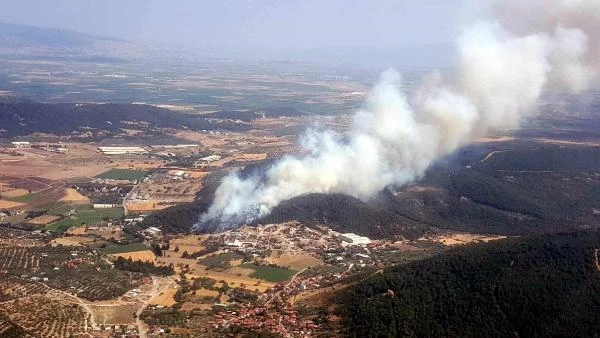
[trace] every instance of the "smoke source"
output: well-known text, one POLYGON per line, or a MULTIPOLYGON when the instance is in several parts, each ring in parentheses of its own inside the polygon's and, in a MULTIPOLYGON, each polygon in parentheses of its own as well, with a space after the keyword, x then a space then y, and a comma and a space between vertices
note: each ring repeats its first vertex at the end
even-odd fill
POLYGON ((458 61, 456 78, 452 85, 444 84, 440 76, 434 73, 425 79, 414 95, 408 97, 400 90, 401 76, 394 70, 384 71, 379 82, 372 90, 363 109, 355 113, 349 135, 344 138, 332 131, 308 130, 300 142, 307 155, 301 157, 289 156, 278 161, 261 176, 242 178, 235 173, 225 177, 216 191, 214 200, 207 212, 200 216, 197 226, 210 222, 219 224, 219 228, 231 227, 250 222, 267 214, 282 201, 307 193, 342 193, 366 200, 390 185, 402 185, 418 179, 435 160, 493 129, 515 128, 532 109, 545 88, 555 86, 577 92, 590 86, 598 73, 600 62, 600 0, 541 0, 537 1, 506 1, 493 9, 494 17, 479 21, 464 28, 457 40, 458 61))

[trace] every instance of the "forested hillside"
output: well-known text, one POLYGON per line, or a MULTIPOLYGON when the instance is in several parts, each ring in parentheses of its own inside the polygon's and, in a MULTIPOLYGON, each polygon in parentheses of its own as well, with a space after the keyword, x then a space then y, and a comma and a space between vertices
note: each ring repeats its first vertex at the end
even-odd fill
POLYGON ((594 337, 600 335, 600 270, 597 259, 600 237, 599 232, 571 232, 510 239, 464 247, 429 259, 387 269, 381 274, 377 274, 353 286, 340 297, 341 311, 350 337, 361 337, 429 336, 434 337, 504 337, 565 336, 594 337))
POLYGON ((425 224, 417 222, 389 210, 374 203, 364 202, 356 198, 340 194, 307 194, 282 202, 279 206, 275 207, 269 215, 257 221, 264 224, 279 223, 294 220, 311 225, 324 224, 340 232, 354 232, 374 238, 393 238, 399 236, 412 239, 416 239, 429 229, 425 224))

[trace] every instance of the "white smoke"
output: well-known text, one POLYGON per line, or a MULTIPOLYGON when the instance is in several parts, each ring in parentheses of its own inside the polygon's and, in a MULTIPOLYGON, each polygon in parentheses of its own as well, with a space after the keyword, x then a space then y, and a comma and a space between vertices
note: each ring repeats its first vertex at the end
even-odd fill
POLYGON ((507 1, 495 9, 496 16, 491 20, 476 22, 463 30, 457 42, 459 60, 455 84, 444 85, 439 75, 432 73, 410 99, 400 90, 401 76, 394 70, 385 71, 370 94, 364 108, 355 114, 350 132, 344 137, 332 131, 308 130, 300 142, 307 155, 286 157, 277 162, 261 177, 240 178, 236 173, 226 176, 216 191, 213 203, 205 214, 201 215, 198 223, 217 222, 224 227, 242 224, 266 215, 282 201, 307 193, 342 193, 366 200, 390 185, 402 185, 418 179, 435 160, 493 129, 515 128, 526 115, 531 113, 538 99, 547 86, 556 85, 578 92, 588 87, 596 77, 600 63, 600 0, 539 0, 520 7, 521 1, 507 1))

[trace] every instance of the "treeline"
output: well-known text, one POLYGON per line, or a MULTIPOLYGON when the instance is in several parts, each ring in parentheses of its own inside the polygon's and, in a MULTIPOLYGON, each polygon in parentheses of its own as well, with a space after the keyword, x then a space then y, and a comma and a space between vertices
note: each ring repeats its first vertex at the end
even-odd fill
POLYGON ((181 326, 185 325, 187 316, 185 313, 173 308, 164 308, 148 307, 144 309, 140 315, 140 319, 141 319, 146 323, 150 325, 165 326, 174 327, 181 326))
POLYGON ((157 266, 152 262, 144 262, 140 260, 134 261, 130 258, 126 259, 122 257, 118 257, 114 262, 115 267, 121 270, 151 274, 163 276, 168 276, 174 274, 174 269, 172 265, 166 266, 157 266))
POLYGON ((537 336, 567 336, 592 337, 600 335, 600 278, 596 258, 596 248, 600 247, 600 235, 596 232, 572 232, 511 239, 459 248, 443 255, 401 266, 390 268, 363 281, 352 287, 340 297, 340 309, 348 335, 353 337, 438 336, 469 336, 473 337, 510 336, 532 337, 537 336))

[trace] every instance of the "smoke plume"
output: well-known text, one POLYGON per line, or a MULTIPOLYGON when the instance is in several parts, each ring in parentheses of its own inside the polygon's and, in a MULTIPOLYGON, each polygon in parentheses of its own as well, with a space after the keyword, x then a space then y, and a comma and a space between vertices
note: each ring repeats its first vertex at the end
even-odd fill
POLYGON ((349 133, 344 137, 330 130, 308 130, 300 142, 307 155, 285 157, 269 168, 264 175, 244 178, 234 174, 225 177, 216 191, 214 201, 206 213, 200 216, 199 223, 214 222, 226 227, 247 223, 266 215, 282 201, 307 193, 342 193, 366 200, 390 185, 401 185, 417 180, 434 161, 491 130, 517 127, 522 119, 532 112, 536 102, 546 87, 556 86, 576 93, 590 86, 598 73, 600 62, 600 2, 596 0, 544 0, 528 1, 506 1, 493 9, 493 18, 476 22, 464 28, 457 40, 458 63, 455 79, 449 85, 437 74, 430 74, 410 97, 401 91, 401 76, 394 70, 385 71, 368 97, 365 108, 355 113, 349 133))

